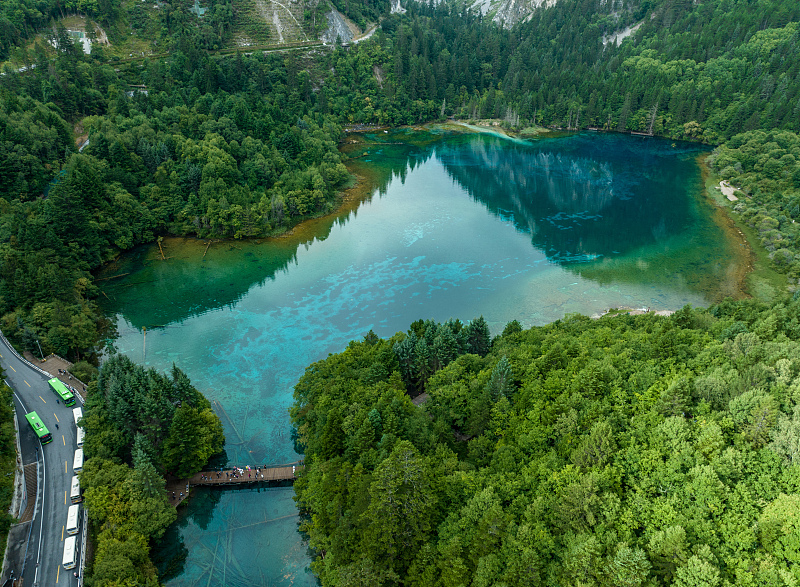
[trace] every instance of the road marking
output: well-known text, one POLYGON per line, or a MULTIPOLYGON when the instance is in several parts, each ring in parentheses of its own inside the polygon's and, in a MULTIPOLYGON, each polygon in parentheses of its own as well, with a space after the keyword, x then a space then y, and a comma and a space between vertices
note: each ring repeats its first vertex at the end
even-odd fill
MULTIPOLYGON (((67 492, 65 489, 64 500, 66 506, 67 500, 67 492)), ((62 528, 62 541, 63 539, 63 526, 62 528)))
MULTIPOLYGON (((57 583, 59 582, 60 570, 60 566, 58 566, 57 569, 57 583)), ((62 538, 63 540, 63 537, 62 538)))
POLYGON ((10 365, 9 366, 12 370, 12 371, 16 372, 16 370, 12 367, 14 366, 10 365))
POLYGON ((56 419, 57 422, 61 422, 60 421, 55 413, 54 414, 54 415, 56 419))
POLYGON ((62 440, 64 444, 65 447, 65 438, 63 434, 62 436, 62 440))
POLYGON ((45 403, 47 402, 40 396, 39 396, 41 400, 45 403))
MULTIPOLYGON (((36 563, 36 569, 34 577, 34 584, 38 584, 38 572, 41 559, 42 537, 42 533, 44 524, 40 521, 39 528, 39 533, 36 563)), ((41 493, 42 497, 46 495, 46 466, 45 451, 42 451, 41 457, 42 463, 42 489, 41 493)), ((39 497, 39 493, 37 490, 36 504, 35 508, 38 508, 40 502, 39 497)), ((43 498, 42 501, 42 512, 45 513, 45 506, 43 498)))
POLYGON ((62 526, 62 534, 61 539, 62 543, 64 539, 64 528, 66 527, 62 526))
POLYGON ((67 473, 67 462, 65 459, 65 473, 67 473))
POLYGON ((31 387, 29 383, 25 380, 24 381, 28 387, 31 387))

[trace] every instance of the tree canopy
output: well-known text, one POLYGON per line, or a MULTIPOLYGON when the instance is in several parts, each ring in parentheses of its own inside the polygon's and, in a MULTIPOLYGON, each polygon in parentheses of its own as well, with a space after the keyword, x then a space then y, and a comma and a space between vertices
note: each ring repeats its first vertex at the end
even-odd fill
POLYGON ((187 376, 174 365, 169 376, 141 367, 124 356, 116 355, 108 359, 101 367, 97 381, 91 382, 81 425, 86 431, 84 447, 87 458, 80 478, 85 497, 85 506, 91 518, 96 550, 87 583, 96 587, 129 584, 154 586, 159 584, 156 570, 149 557, 150 542, 160 539, 169 525, 176 520, 175 508, 167 501, 164 473, 186 478, 201 470, 212 455, 222 451, 224 439, 221 423, 205 397, 192 386, 187 376))
POLYGON ((386 341, 370 336, 310 366, 296 386, 292 420, 305 455, 305 470, 295 485, 298 503, 309 515, 303 526, 317 555, 313 565, 324 585, 742 585, 794 585, 798 578, 794 552, 799 472, 796 459, 800 388, 800 295, 771 306, 752 301, 725 302, 707 310, 684 308, 670 317, 616 315, 594 320, 578 315, 524 331, 511 324, 483 356, 461 348, 452 360, 433 369, 423 384, 427 400, 415 406, 409 394, 419 392, 420 380, 404 374, 402 345, 421 330, 449 328, 422 322, 386 341))

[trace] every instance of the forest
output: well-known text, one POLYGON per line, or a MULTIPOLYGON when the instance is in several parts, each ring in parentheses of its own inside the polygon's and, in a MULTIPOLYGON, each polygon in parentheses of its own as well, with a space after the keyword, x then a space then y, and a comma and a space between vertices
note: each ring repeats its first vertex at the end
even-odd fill
MULTIPOLYGON (((190 0, 165 3, 145 19, 142 7, 114 0, 5 0, 0 7, 0 108, 0 328, 18 347, 94 362, 111 325, 99 306, 95 271, 133 247, 170 235, 236 239, 273 236, 337 207, 340 190, 352 180, 339 149, 351 124, 403 125, 455 119, 496 119, 511 133, 543 128, 646 133, 716 146, 707 163, 715 175, 742 189, 731 211, 752 226, 773 267, 787 275, 792 288, 800 281, 800 26, 800 4, 793 0, 624 0, 562 0, 507 29, 458 3, 405 3, 405 14, 389 14, 385 0, 335 0, 336 7, 362 25, 380 20, 375 36, 357 45, 274 52, 221 52, 232 40, 233 4, 228 0, 209 0, 207 18, 192 13, 190 0), (149 57, 121 59, 99 46, 86 56, 58 20, 77 11, 107 28, 114 43, 124 22, 160 52, 149 57), (639 28, 624 42, 608 41, 613 34, 633 25, 639 28)), ((305 529, 318 556, 313 565, 324 585, 760 585, 798 584, 798 474, 793 465, 800 437, 800 300, 795 296, 774 302, 726 301, 707 310, 684 308, 669 318, 646 316, 568 317, 530 331, 513 322, 492 341, 485 321, 434 323, 423 319, 386 341, 372 334, 309 368, 296 388, 292 420, 308 467, 296 486, 299 505, 309 514, 305 529)), ((165 474, 189 475, 223 447, 220 422, 180 369, 162 375, 112 356, 90 385, 85 418, 87 462, 82 476, 96 549, 87 585, 159 584, 148 550, 176 517, 163 492, 165 474)), ((320 27, 319 2, 309 2, 305 28, 320 27)))
POLYGON ((706 310, 686 307, 671 316, 611 314, 597 320, 573 314, 546 326, 524 330, 513 321, 492 341, 476 321, 439 324, 420 320, 387 341, 370 333, 341 352, 311 365, 296 386, 292 418, 307 467, 295 486, 298 503, 309 515, 304 527, 318 556, 312 565, 324 585, 403 585, 424 587, 470 585, 577 585, 711 587, 796 585, 800 577, 796 563, 800 534, 797 455, 800 444, 800 294, 770 305, 754 301, 727 301, 706 310))
POLYGON ((137 365, 124 356, 116 355, 103 362, 97 380, 89 384, 84 416, 79 424, 87 431, 84 447, 86 459, 80 479, 85 498, 85 508, 91 518, 91 538, 95 553, 88 567, 86 584, 92 587, 123 585, 159 586, 156 569, 149 557, 151 541, 160 539, 169 525, 176 520, 175 507, 169 503, 165 489, 165 474, 184 479, 201 470, 212 456, 222 451, 224 440, 222 425, 207 399, 193 386, 187 376, 175 366, 169 376, 137 365))

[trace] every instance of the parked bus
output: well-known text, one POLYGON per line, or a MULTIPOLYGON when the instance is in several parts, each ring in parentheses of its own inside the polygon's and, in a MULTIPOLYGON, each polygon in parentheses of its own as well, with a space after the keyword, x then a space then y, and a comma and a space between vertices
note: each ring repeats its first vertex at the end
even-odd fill
POLYGON ((76 562, 77 550, 76 546, 77 538, 76 536, 68 536, 64 541, 64 548, 62 562, 63 566, 66 570, 70 570, 76 567, 76 562))
POLYGON ((52 441, 52 437, 49 431, 43 423, 37 413, 35 411, 25 415, 26 419, 39 439, 42 445, 46 444, 52 441))
POLYGON ((72 535, 77 534, 79 530, 80 520, 80 506, 77 504, 69 506, 68 515, 66 526, 66 530, 67 534, 72 535))
POLYGON ((82 409, 79 407, 75 407, 77 408, 73 408, 73 415, 76 427, 78 427, 79 422, 82 417, 82 409))
POLYGON ((48 382, 51 387, 56 394, 64 403, 64 405, 69 406, 75 405, 76 401, 74 395, 67 387, 64 383, 57 378, 51 378, 48 382))
POLYGON ((70 497, 71 503, 75 504, 81 502, 82 498, 79 479, 77 475, 73 475, 71 483, 70 497))
POLYGON ((84 429, 79 427, 77 430, 77 447, 82 447, 84 441, 85 431, 84 429))
POLYGON ((81 448, 76 449, 74 456, 73 467, 74 474, 82 470, 84 455, 83 457, 83 452, 81 448))

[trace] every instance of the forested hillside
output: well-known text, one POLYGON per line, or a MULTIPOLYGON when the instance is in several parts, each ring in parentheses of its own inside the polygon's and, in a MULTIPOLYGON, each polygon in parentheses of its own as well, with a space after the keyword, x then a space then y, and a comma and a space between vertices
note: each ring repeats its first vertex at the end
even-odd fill
POLYGON ((305 528, 318 555, 314 565, 324 585, 412 585, 422 587, 469 585, 672 585, 684 587, 796 585, 800 577, 796 563, 799 522, 797 453, 800 425, 800 295, 771 307, 754 302, 726 302, 708 310, 682 309, 671 317, 617 315, 597 320, 576 316, 524 331, 514 321, 488 346, 471 344, 460 323, 417 322, 406 332, 383 341, 371 334, 339 353, 310 366, 296 387, 292 418, 305 452, 305 473, 295 485, 299 503, 310 515, 305 528), (420 407, 413 405, 408 394, 423 389, 429 397, 420 407))
POLYGON ((476 16, 412 3, 408 16, 392 16, 381 23, 386 36, 376 45, 358 45, 351 69, 336 68, 343 83, 355 87, 363 98, 336 105, 359 120, 411 123, 435 115, 444 104, 444 112, 472 118, 506 118, 512 123, 533 123, 579 128, 594 126, 617 130, 647 131, 652 117, 654 133, 681 138, 696 138, 714 143, 742 131, 760 128, 800 129, 800 63, 791 57, 797 51, 800 5, 786 0, 730 1, 694 5, 678 2, 641 3, 637 9, 615 15, 599 0, 560 1, 553 8, 534 12, 529 22, 506 31, 476 16), (632 20, 639 20, 643 26, 619 47, 603 44, 603 37, 632 20), (382 84, 371 71, 378 66, 386 79, 382 84), (371 110, 362 106, 368 96, 371 110))

